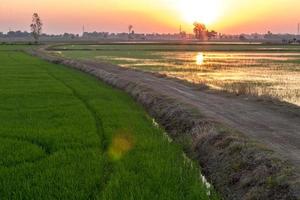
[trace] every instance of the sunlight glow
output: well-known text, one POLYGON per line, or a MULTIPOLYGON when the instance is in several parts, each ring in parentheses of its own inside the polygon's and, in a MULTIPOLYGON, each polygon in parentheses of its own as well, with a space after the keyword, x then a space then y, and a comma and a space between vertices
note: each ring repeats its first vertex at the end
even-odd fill
POLYGON ((204 0, 181 0, 179 4, 179 9, 183 16, 184 20, 188 22, 188 23, 192 23, 196 21, 202 23, 207 24, 205 25, 210 24, 216 21, 220 14, 221 8, 220 10, 221 4, 220 0, 208 0, 210 1, 204 0))
POLYGON ((202 65, 204 62, 204 54, 202 53, 198 53, 196 57, 196 64, 198 65, 202 65))

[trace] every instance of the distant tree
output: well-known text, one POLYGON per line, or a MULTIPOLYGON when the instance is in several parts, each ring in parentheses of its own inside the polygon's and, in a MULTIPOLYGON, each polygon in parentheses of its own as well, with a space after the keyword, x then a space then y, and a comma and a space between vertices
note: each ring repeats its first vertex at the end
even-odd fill
POLYGON ((297 38, 293 38, 293 43, 296 43, 297 42, 297 38))
POLYGON ((213 31, 207 31, 207 35, 208 39, 211 39, 217 37, 218 33, 216 31, 212 30, 213 31))
POLYGON ((128 28, 128 35, 129 39, 133 39, 132 38, 134 34, 133 25, 129 25, 128 28))
POLYGON ((35 41, 35 43, 38 43, 39 41, 40 36, 42 32, 42 28, 43 24, 38 14, 36 13, 34 13, 32 17, 32 24, 30 26, 32 35, 35 41))
POLYGON ((185 31, 181 31, 180 33, 180 37, 184 39, 187 37, 187 33, 185 31))
POLYGON ((264 36, 265 39, 271 39, 273 37, 273 33, 270 31, 268 31, 264 36))
POLYGON ((8 36, 6 37, 15 38, 20 37, 18 38, 25 37, 30 37, 30 33, 26 32, 27 31, 23 32, 19 30, 15 31, 9 31, 6 35, 8 36))
POLYGON ((195 38, 201 40, 202 40, 206 39, 207 35, 207 30, 205 25, 201 23, 196 22, 192 25, 194 25, 194 27, 193 31, 195 35, 195 38))
POLYGON ((242 33, 239 37, 239 40, 243 41, 247 40, 247 39, 242 33))
POLYGON ((128 33, 130 34, 132 32, 133 26, 134 25, 129 25, 128 28, 128 33))

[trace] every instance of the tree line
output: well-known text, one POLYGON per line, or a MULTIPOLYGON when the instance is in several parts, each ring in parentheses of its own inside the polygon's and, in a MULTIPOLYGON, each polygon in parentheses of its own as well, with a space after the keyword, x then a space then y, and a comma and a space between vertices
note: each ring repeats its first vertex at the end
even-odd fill
MULTIPOLYGON (((30 24, 30 28, 31 32, 29 33, 25 31, 26 32, 18 31, 10 31, 5 35, 8 37, 28 37, 31 35, 34 39, 34 43, 39 43, 40 37, 46 34, 42 34, 43 28, 43 23, 38 13, 34 13, 32 17, 32 23, 30 24)), ((203 23, 195 22, 194 25, 193 31, 196 39, 201 40, 205 40, 215 38, 218 34, 215 30, 209 31, 203 23)), ((135 33, 132 25, 128 25, 128 35, 129 39, 133 39, 133 37, 135 33)), ((185 32, 180 32, 181 37, 185 39, 186 34, 185 32)), ((71 37, 77 37, 80 35, 75 35, 71 37)), ((0 36, 3 35, 4 34, 0 34, 0 36)))
POLYGON ((206 28, 205 24, 197 22, 196 22, 192 25, 194 25, 193 31, 195 35, 195 38, 199 40, 205 40, 215 38, 218 34, 215 30, 210 31, 206 28))

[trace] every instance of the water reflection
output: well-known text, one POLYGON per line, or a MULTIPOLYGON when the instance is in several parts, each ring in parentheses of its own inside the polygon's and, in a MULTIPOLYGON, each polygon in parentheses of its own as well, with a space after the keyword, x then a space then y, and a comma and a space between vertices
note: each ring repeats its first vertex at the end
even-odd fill
POLYGON ((204 54, 201 52, 197 54, 196 59, 196 64, 198 65, 202 65, 204 62, 204 54))

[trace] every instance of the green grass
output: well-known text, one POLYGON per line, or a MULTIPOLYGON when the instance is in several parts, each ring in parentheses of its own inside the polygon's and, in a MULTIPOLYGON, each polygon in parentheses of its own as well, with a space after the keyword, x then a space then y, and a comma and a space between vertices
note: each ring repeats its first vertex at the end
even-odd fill
POLYGON ((17 44, 1 44, 0 42, 0 51, 8 51, 13 50, 11 51, 17 50, 21 50, 29 48, 33 48, 37 47, 37 45, 33 45, 17 44))
POLYGON ((104 84, 94 78, 80 72, 59 65, 51 64, 21 52, 7 51, 0 51, 0 122, 0 199, 145 199, 217 199, 215 193, 208 198, 206 188, 199 178, 200 174, 199 169, 183 158, 181 147, 168 141, 162 130, 154 126, 151 119, 140 106, 135 103, 132 98, 122 92, 104 84))

